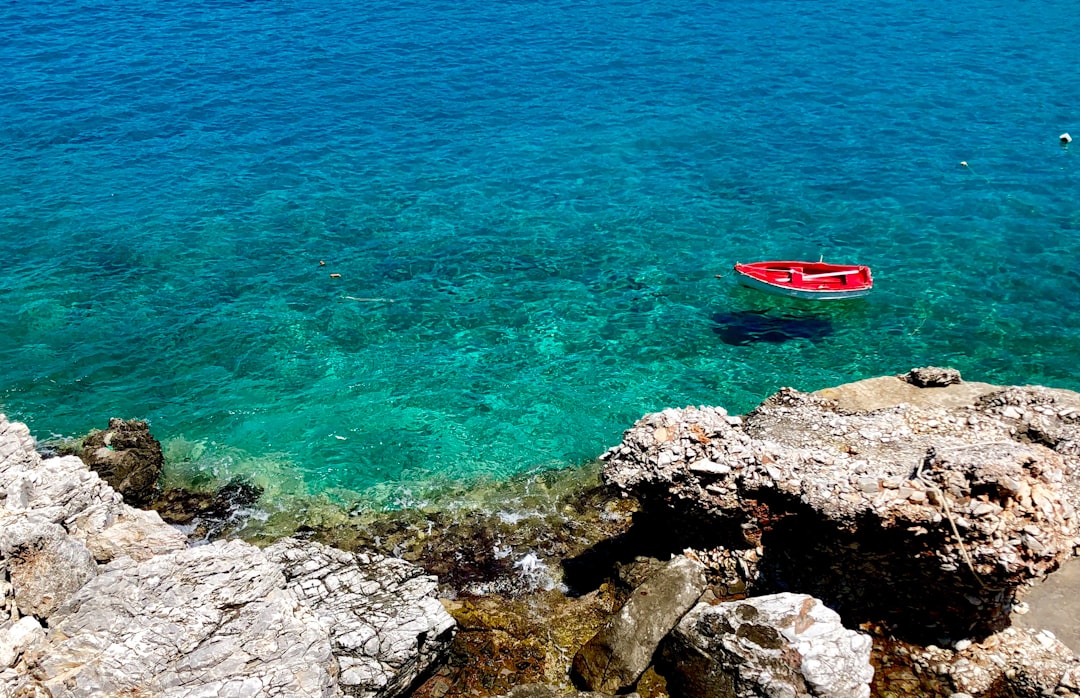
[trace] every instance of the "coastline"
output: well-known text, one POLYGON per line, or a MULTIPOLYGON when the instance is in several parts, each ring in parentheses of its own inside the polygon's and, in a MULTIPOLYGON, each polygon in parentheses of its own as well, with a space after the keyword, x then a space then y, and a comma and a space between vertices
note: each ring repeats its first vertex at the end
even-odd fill
MULTIPOLYGON (((719 454, 688 465, 690 481, 662 482, 672 460, 664 454, 673 429, 686 430, 685 448, 717 440, 745 455, 743 430, 780 429, 767 438, 799 443, 824 423, 840 434, 837 420, 862 419, 859 433, 882 428, 898 417, 935 439, 940 423, 952 424, 952 438, 996 424, 1040 424, 1046 434, 1072 434, 1074 413, 1080 416, 1080 394, 1042 388, 1007 388, 961 381, 955 372, 922 368, 904 380, 886 376, 810 393, 782 391, 748 415, 736 417, 716 408, 669 410, 644 417, 601 460, 573 470, 537 473, 451 499, 453 506, 378 512, 347 512, 321 507, 245 521, 252 510, 252 492, 236 487, 231 496, 248 497, 240 508, 204 509, 205 522, 187 525, 187 550, 218 551, 224 541, 242 538, 267 551, 272 561, 323 559, 324 568, 342 550, 341 565, 380 560, 407 566, 431 581, 427 592, 457 628, 444 636, 426 668, 406 679, 409 695, 430 698, 510 695, 525 685, 542 684, 557 692, 573 691, 579 655, 676 557, 701 565, 708 581, 707 606, 741 601, 756 602, 768 586, 758 574, 762 550, 777 550, 778 539, 752 534, 758 549, 702 535, 703 513, 678 503, 685 485, 732 471, 719 454), (620 475, 618 463, 636 448, 649 448, 642 473, 620 475), (659 468, 643 490, 632 483, 650 468, 659 468), (714 427, 698 426, 711 409, 718 417, 714 427), (1038 422, 1044 412, 1059 422, 1038 422), (683 512, 672 520, 670 506, 683 512), (716 435, 706 441, 700 429, 716 435), (1025 417, 1027 403, 1037 410, 1025 417)), ((997 629, 943 650, 902 635, 886 610, 881 622, 859 624, 876 673, 866 695, 886 696, 905 681, 915 681, 923 695, 953 695, 959 685, 981 685, 948 668, 944 673, 920 669, 924 657, 936 657, 944 668, 991 651, 988 639, 1022 654, 1054 637, 1042 629, 1050 622, 1038 595, 1022 575, 1014 580, 1033 621, 1002 630, 1000 615, 984 615, 997 629)), ((632 687, 642 698, 681 695, 668 665, 634 677, 632 687)), ((759 457, 763 474, 798 466, 772 444, 759 457)), ((1050 673, 1073 653, 1054 640, 1049 654, 1027 657, 1050 673)), ((1064 548, 1031 574, 1040 578, 1074 553, 1076 541, 1066 537, 1064 548)), ((1070 593, 1066 575, 1058 575, 1045 596, 1054 605, 1070 593)), ((104 451, 117 452, 121 432, 131 424, 113 420, 104 451)), ((844 501, 868 502, 865 472, 844 501)), ((783 500, 759 493, 760 506, 784 507, 783 500)), ((862 600, 848 619, 879 610, 862 600)), ((772 486, 748 472, 745 486, 772 486)), ((887 457, 885 452, 860 447, 870 460, 887 457)), ((710 506, 744 506, 722 497, 710 506)), ((806 525, 824 531, 830 516, 806 525)), ((917 482, 906 505, 919 502, 917 482)), ((976 690, 972 695, 989 698, 998 694, 976 690)), ((769 526, 779 510, 758 522, 769 526)), ((1080 484, 1066 475, 1067 489, 1080 484)), ((895 603, 924 603, 908 597, 895 603)), ((896 539, 884 549, 900 550, 896 539)), ((829 442, 818 435, 807 443, 829 442)), ((1046 443, 1066 436, 1043 436, 1046 443)), ((70 457, 43 461, 73 462, 70 457)))

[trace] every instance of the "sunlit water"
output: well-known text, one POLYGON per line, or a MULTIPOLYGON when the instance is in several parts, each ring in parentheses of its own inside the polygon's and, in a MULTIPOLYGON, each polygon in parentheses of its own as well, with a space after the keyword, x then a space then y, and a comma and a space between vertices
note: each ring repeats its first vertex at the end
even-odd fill
POLYGON ((0 7, 0 389, 0 410, 29 424, 39 438, 80 435, 115 416, 149 419, 178 483, 249 475, 276 496, 311 495, 389 505, 421 500, 441 486, 581 463, 601 453, 641 414, 673 405, 718 404, 742 412, 782 385, 812 389, 924 365, 953 365, 971 379, 1080 388, 1079 149, 1058 143, 1061 132, 1080 134, 1080 60, 1072 2, 968 0, 641 2, 338 2, 327 0, 48 3, 30 0, 0 7), (878 286, 868 299, 822 306, 774 299, 714 277, 739 260, 821 257, 872 265, 878 286))

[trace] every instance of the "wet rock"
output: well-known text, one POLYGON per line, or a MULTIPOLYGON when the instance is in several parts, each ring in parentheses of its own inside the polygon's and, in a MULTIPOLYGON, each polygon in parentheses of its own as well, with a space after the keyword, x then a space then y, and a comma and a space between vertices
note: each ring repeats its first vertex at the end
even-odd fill
POLYGON ((6 566, 16 605, 21 615, 47 618, 63 603, 97 573, 97 565, 83 543, 69 536, 61 526, 45 521, 24 517, 4 520, 0 526, 0 556, 6 566))
MULTIPOLYGON (((588 691, 569 691, 557 687, 540 684, 528 684, 515 687, 503 696, 505 698, 613 698, 610 694, 588 691)), ((626 698, 641 698, 637 693, 623 694, 626 698)))
POLYGON ((161 445, 150 433, 146 422, 138 420, 124 420, 112 418, 106 430, 91 433, 85 438, 78 454, 85 463, 123 497, 126 503, 135 507, 144 507, 157 495, 157 485, 164 463, 161 445))
POLYGON ((539 591, 523 596, 505 596, 465 597, 445 603, 459 626, 447 665, 413 694, 417 698, 444 696, 485 696, 500 695, 521 684, 548 684, 570 690, 567 679, 574 650, 594 635, 614 610, 614 597, 609 585, 584 596, 568 597, 556 590, 539 591))
POLYGON ((245 516, 257 503, 262 494, 261 488, 243 480, 236 479, 211 492, 199 492, 178 488, 166 490, 149 505, 166 522, 182 528, 193 543, 209 542, 228 534, 245 523, 245 516))
POLYGON ((935 387, 943 387, 962 382, 960 372, 950 368, 925 367, 913 369, 902 377, 905 381, 920 388, 935 387))
POLYGON ((664 673, 676 694, 698 698, 749 698, 762 696, 865 698, 871 694, 869 684, 875 672, 869 662, 872 642, 869 636, 844 628, 838 615, 812 597, 786 593, 711 606, 700 603, 682 619, 662 648, 664 673))
POLYGON ((573 664, 573 679, 593 690, 615 693, 624 692, 632 687, 652 662, 653 655, 659 643, 701 596, 706 586, 703 564, 681 555, 672 560, 635 589, 630 598, 607 624, 577 652, 573 664))
POLYGON ((796 589, 823 599, 854 625, 869 620, 886 620, 903 635, 931 642, 937 637, 986 635, 1004 627, 1016 596, 1030 581, 1051 572, 1072 555, 1080 527, 1072 502, 1080 500, 1080 460, 1070 444, 1080 443, 1080 428, 1070 416, 1080 403, 1076 393, 1027 388, 955 393, 969 384, 941 388, 944 408, 928 400, 865 411, 840 408, 837 401, 784 388, 746 416, 736 420, 720 408, 674 409, 646 416, 625 433, 623 443, 604 454, 604 479, 640 500, 645 511, 666 520, 665 528, 707 531, 715 538, 692 546, 697 549, 761 550, 751 593, 796 589), (1021 427, 1001 414, 1009 406, 1024 408, 1021 427), (692 467, 704 460, 730 469, 692 467))

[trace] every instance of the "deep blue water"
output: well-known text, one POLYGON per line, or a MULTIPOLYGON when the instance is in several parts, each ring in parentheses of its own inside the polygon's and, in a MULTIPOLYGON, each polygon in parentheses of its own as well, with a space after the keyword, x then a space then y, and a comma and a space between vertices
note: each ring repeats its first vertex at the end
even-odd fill
POLYGON ((1057 136, 1070 130, 1080 139, 1080 60, 1072 0, 719 1, 449 2, 295 0, 236 2, 23 2, 0 4, 0 408, 41 437, 79 435, 115 416, 149 419, 166 448, 173 480, 251 475, 277 497, 306 494, 387 502, 416 500, 438 483, 573 465, 600 454, 641 414, 670 406, 717 404, 742 412, 784 384, 807 390, 924 365, 956 366, 970 379, 1079 388, 1080 332, 1080 141, 1063 148, 1057 136), (866 300, 823 306, 773 299, 716 278, 738 260, 821 257, 872 265, 878 287, 866 300))

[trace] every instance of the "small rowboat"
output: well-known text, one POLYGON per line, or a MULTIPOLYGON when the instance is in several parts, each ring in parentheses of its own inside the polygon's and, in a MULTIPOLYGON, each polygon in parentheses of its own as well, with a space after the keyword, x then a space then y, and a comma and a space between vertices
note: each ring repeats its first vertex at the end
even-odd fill
POLYGON ((868 266, 796 261, 764 261, 746 264, 735 264, 734 269, 740 284, 770 293, 794 298, 832 300, 855 298, 867 295, 873 287, 871 271, 868 266))

